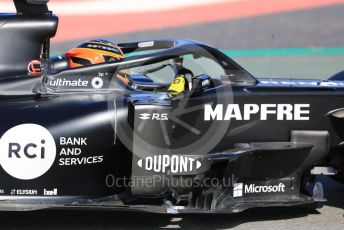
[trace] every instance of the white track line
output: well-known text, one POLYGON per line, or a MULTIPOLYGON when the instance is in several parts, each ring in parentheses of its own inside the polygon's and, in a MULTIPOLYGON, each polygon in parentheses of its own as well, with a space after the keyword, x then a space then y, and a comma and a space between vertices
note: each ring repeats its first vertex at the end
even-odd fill
MULTIPOLYGON (((247 0, 77 0, 63 1, 51 0, 49 4, 49 8, 59 15, 85 15, 108 14, 131 13, 148 12, 152 12, 196 6, 201 6, 208 5, 225 2, 230 2, 245 1, 247 0)), ((14 12, 15 10, 12 1, 6 0, 0 0, 0 12, 14 12)))

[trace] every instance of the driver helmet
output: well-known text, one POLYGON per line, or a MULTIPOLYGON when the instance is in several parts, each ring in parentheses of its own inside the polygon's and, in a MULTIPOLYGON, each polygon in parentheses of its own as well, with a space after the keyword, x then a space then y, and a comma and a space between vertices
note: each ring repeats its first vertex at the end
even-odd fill
POLYGON ((124 59, 125 57, 122 51, 118 46, 111 42, 106 40, 97 40, 91 40, 84 43, 72 49, 65 54, 68 60, 70 68, 74 68, 91 65, 103 63, 112 62, 118 61, 124 59))

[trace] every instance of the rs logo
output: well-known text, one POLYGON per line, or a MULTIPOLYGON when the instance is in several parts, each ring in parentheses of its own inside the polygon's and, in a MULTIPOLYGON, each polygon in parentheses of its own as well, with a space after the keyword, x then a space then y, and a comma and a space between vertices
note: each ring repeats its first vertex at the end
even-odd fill
POLYGON ((144 114, 140 114, 139 117, 142 120, 153 120, 164 121, 168 120, 168 114, 164 113, 165 114, 153 113, 152 114, 146 113, 142 113, 144 114))
MULTIPOLYGON (((35 144, 34 143, 30 143, 26 144, 23 148, 22 154, 21 155, 22 146, 18 143, 9 143, 8 153, 8 157, 11 158, 15 158, 13 157, 20 158, 23 156, 30 159, 34 159, 38 157, 41 159, 44 159, 45 157, 45 150, 44 146, 41 146, 40 148, 35 144), (38 151, 37 148, 39 148, 40 149, 38 151)), ((42 145, 44 145, 46 140, 42 139, 41 142, 42 145)))

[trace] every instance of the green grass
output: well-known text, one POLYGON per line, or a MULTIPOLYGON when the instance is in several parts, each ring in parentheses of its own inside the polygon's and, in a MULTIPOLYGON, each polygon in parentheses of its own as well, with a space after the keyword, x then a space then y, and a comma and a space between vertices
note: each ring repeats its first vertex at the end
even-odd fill
POLYGON ((233 57, 248 56, 252 57, 257 56, 309 56, 330 55, 343 55, 344 53, 344 47, 333 47, 329 48, 289 48, 267 49, 252 49, 230 50, 221 50, 227 55, 233 57))
POLYGON ((255 76, 260 77, 269 77, 273 78, 280 77, 310 79, 327 79, 334 74, 344 70, 344 47, 330 47, 328 48, 289 48, 267 49, 260 49, 222 50, 224 53, 232 58, 255 76))

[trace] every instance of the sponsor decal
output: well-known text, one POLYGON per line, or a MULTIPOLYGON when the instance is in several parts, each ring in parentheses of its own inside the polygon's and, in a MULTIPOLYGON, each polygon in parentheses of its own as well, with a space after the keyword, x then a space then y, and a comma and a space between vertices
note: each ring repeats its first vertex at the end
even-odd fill
POLYGON ((196 159, 190 157, 174 155, 170 156, 171 155, 155 155, 157 156, 148 157, 141 159, 137 162, 137 165, 141 168, 143 168, 148 171, 153 171, 159 173, 164 173, 169 171, 172 173, 184 173, 191 172, 200 168, 202 165, 200 161, 196 159))
POLYGON ((94 77, 91 82, 92 87, 95 89, 101 89, 103 87, 104 83, 102 78, 100 77, 94 77))
POLYGON ((245 194, 267 193, 281 193, 285 192, 285 188, 286 186, 282 183, 277 184, 279 185, 263 185, 261 186, 253 184, 247 185, 242 184, 244 183, 235 183, 233 187, 233 197, 241 197, 245 194))
POLYGON ((28 74, 33 76, 40 75, 42 73, 41 62, 37 60, 35 60, 31 61, 28 65, 27 70, 28 68, 28 74))
POLYGON ((242 107, 238 104, 228 104, 226 107, 222 104, 218 104, 213 108, 211 104, 206 104, 204 108, 204 121, 217 120, 243 120, 247 121, 251 120, 254 115, 258 115, 260 120, 267 120, 272 118, 281 121, 287 120, 300 121, 306 121, 310 120, 309 113, 310 115, 310 104, 252 104, 244 104, 242 107))
POLYGON ((25 180, 29 180, 37 178, 46 173, 54 163, 56 155, 56 145, 53 137, 47 129, 37 124, 23 124, 14 127, 7 131, 0 139, 0 163, 3 169, 10 175, 18 179, 25 180))
POLYGON ((109 46, 105 45, 92 43, 93 44, 88 44, 87 47, 88 48, 100 50, 99 49, 106 51, 113 52, 117 54, 122 55, 122 54, 117 47, 114 47, 110 45, 109 46))
POLYGON ((203 81, 202 82, 202 87, 206 87, 204 86, 210 85, 210 81, 207 79, 203 81))
POLYGON ((140 114, 139 117, 139 118, 143 120, 147 120, 151 118, 151 115, 147 113, 142 113, 144 114, 140 114))
POLYGON ((82 148, 87 146, 88 145, 87 140, 89 140, 85 137, 60 137, 59 139, 59 143, 62 148, 59 153, 59 166, 69 166, 86 165, 95 164, 103 162, 104 157, 103 156, 103 155, 92 154, 91 156, 85 156, 82 148))
POLYGON ((156 120, 163 121, 168 120, 168 114, 164 113, 166 114, 153 113, 151 114, 147 113, 143 113, 139 115, 139 118, 142 120, 156 120))
POLYGON ((146 42, 142 42, 138 43, 138 47, 141 48, 150 47, 154 46, 154 41, 150 41, 146 42))
POLYGON ((89 88, 91 87, 95 89, 99 89, 103 88, 104 84, 104 80, 102 77, 108 76, 108 73, 98 73, 98 76, 88 79, 83 79, 81 78, 75 79, 61 78, 48 80, 47 84, 51 86, 60 87, 64 87, 89 88))
POLYGON ((64 87, 88 87, 89 83, 89 81, 80 79, 74 80, 68 80, 64 78, 63 79, 49 80, 48 84, 51 86, 64 87))
POLYGON ((64 137, 60 137, 60 145, 64 145, 81 146, 87 146, 87 138, 83 137, 77 137, 79 138, 74 137, 70 137, 68 138, 64 137))
POLYGON ((44 188, 43 195, 46 196, 57 196, 58 192, 57 188, 55 188, 51 190, 45 189, 44 188))
POLYGON ((38 195, 38 191, 34 189, 12 189, 11 191, 11 195, 38 195))

